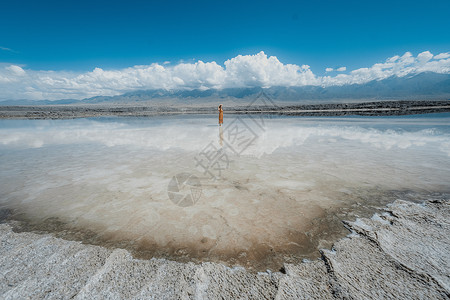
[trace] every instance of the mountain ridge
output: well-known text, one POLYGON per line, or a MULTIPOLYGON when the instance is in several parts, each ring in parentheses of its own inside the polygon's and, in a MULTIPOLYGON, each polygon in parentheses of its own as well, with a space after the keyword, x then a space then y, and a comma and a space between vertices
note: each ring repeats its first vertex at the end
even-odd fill
POLYGON ((259 87, 251 87, 216 89, 201 90, 197 89, 189 90, 168 90, 158 89, 133 91, 114 96, 97 96, 80 100, 72 99, 65 99, 52 101, 48 100, 1 100, 0 105, 51 105, 86 104, 133 103, 157 101, 168 102, 205 102, 221 100, 231 100, 239 102, 255 98, 262 91, 275 101, 296 103, 301 102, 319 102, 328 101, 341 102, 346 100, 371 101, 394 100, 445 100, 450 99, 450 74, 441 74, 429 72, 424 72, 410 76, 399 77, 394 76, 381 80, 374 80, 366 83, 324 87, 320 86, 312 86, 290 87, 276 86, 267 88, 259 87))

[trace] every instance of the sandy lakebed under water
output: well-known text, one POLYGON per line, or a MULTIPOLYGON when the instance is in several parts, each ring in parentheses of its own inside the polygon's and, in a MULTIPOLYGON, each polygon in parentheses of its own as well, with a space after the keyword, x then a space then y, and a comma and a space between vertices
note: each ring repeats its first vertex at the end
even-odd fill
POLYGON ((112 247, 127 248, 137 258, 163 257, 181 261, 213 261, 233 265, 240 265, 252 270, 277 270, 286 262, 298 262, 305 258, 312 259, 319 256, 318 248, 329 248, 334 242, 348 233, 341 222, 371 215, 386 204, 398 199, 421 201, 433 195, 447 194, 450 190, 450 113, 441 113, 398 117, 298 117, 226 115, 224 127, 218 128, 216 115, 183 115, 143 117, 107 117, 65 120, 0 120, 0 202, 3 218, 11 223, 16 231, 39 231, 50 232, 59 237, 112 247))

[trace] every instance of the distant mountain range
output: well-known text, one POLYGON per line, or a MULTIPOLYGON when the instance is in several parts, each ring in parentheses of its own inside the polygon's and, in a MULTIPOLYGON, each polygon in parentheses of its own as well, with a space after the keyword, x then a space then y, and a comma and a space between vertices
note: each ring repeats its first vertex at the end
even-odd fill
POLYGON ((410 76, 400 77, 395 76, 382 80, 376 80, 363 84, 357 84, 325 87, 315 86, 289 87, 277 87, 263 88, 259 87, 245 88, 231 88, 219 90, 214 89, 202 90, 177 90, 173 91, 161 90, 153 90, 135 91, 116 96, 99 96, 80 100, 68 99, 52 101, 48 100, 33 101, 29 100, 8 100, 0 102, 0 105, 23 105, 102 104, 135 104, 147 102, 183 102, 196 103, 213 102, 228 100, 235 102, 244 102, 256 97, 263 90, 273 101, 298 102, 313 102, 324 101, 328 102, 394 100, 450 100, 450 74, 441 74, 426 72, 410 76))

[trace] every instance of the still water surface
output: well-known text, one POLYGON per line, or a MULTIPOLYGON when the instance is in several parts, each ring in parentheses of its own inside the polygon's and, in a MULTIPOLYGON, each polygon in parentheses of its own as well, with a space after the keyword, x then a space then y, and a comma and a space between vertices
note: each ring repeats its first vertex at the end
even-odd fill
POLYGON ((49 231, 58 236, 106 246, 127 248, 140 258, 163 257, 185 261, 219 261, 232 265, 238 264, 254 270, 279 269, 283 263, 318 257, 318 249, 331 246, 336 239, 347 234, 340 221, 371 215, 379 208, 399 198, 417 201, 442 196, 450 191, 450 113, 402 117, 357 117, 321 118, 226 115, 224 127, 217 127, 217 116, 199 115, 185 115, 144 118, 102 118, 63 120, 0 120, 0 203, 3 217, 16 222, 17 230, 49 231))

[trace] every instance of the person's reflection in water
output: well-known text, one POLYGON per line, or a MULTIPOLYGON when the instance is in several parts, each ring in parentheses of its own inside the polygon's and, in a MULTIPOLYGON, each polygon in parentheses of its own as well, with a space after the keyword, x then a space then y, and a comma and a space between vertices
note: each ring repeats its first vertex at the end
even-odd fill
POLYGON ((219 126, 222 126, 223 122, 223 113, 222 104, 220 104, 218 108, 219 112, 219 126))
POLYGON ((221 126, 219 126, 219 141, 221 148, 223 145, 223 127, 221 126))

